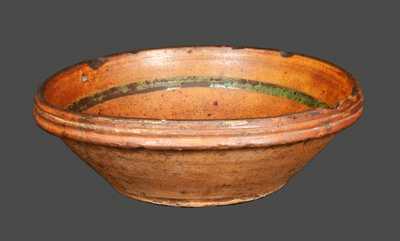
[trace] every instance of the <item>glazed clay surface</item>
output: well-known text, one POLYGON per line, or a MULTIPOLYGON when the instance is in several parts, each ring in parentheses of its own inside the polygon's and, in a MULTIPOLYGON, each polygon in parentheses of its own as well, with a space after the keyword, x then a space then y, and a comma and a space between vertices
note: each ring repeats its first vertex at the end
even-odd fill
POLYGON ((279 189, 287 183, 290 177, 297 172, 324 147, 334 136, 320 138, 291 144, 262 148, 248 148, 233 150, 187 150, 179 151, 138 149, 132 150, 80 143, 66 139, 64 141, 81 159, 85 161, 91 166, 122 194, 132 198, 154 203, 178 206, 188 206, 195 207, 238 203, 263 197, 279 189))
POLYGON ((35 97, 34 117, 40 127, 64 140, 71 150, 92 167, 122 194, 135 199, 155 203, 175 206, 196 207, 239 203, 263 197, 279 189, 324 147, 338 132, 351 125, 361 116, 363 109, 363 94, 356 80, 344 70, 330 63, 303 55, 283 53, 277 50, 222 47, 183 47, 123 53, 82 62, 58 72, 44 83, 35 97))

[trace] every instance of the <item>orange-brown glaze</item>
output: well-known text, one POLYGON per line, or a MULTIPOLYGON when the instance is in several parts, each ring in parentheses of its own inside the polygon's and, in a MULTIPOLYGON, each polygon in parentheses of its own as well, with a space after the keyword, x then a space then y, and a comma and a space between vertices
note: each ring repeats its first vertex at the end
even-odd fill
POLYGON ((102 58, 103 64, 93 69, 88 63, 82 63, 54 76, 45 84, 44 96, 47 101, 63 108, 82 98, 113 87, 135 82, 164 78, 172 78, 182 76, 210 76, 238 78, 260 81, 294 89, 303 92, 332 105, 344 100, 352 91, 353 83, 350 77, 327 63, 298 55, 294 55, 290 57, 282 57, 278 51, 246 49, 234 50, 227 47, 206 47, 204 48, 193 48, 194 52, 187 48, 143 51, 136 54, 127 53, 107 58, 102 58))
POLYGON ((309 107, 281 97, 272 96, 240 89, 216 89, 204 87, 194 87, 192 88, 187 88, 164 90, 132 95, 113 99, 94 106, 83 112, 90 114, 119 117, 123 117, 178 120, 183 119, 228 119, 255 118, 276 116, 304 111, 309 107))
POLYGON ((296 173, 331 140, 333 136, 328 136, 323 138, 287 145, 265 148, 250 148, 231 150, 185 151, 161 151, 140 149, 136 150, 128 150, 88 144, 65 140, 66 144, 80 157, 90 165, 121 193, 127 196, 141 200, 155 203, 179 206, 190 206, 194 207, 226 204, 242 202, 258 198, 275 191, 287 183, 290 177, 296 173))
POLYGON ((34 117, 40 127, 62 139, 78 156, 92 167, 122 194, 135 199, 167 205, 193 207, 239 203, 265 196, 279 189, 312 158, 339 132, 354 123, 362 114, 364 97, 356 80, 342 69, 324 61, 296 54, 288 56, 277 51, 245 48, 238 49, 227 47, 190 47, 152 50, 121 54, 81 63, 60 72, 48 79, 35 97, 34 117), (219 89, 200 87, 159 91, 123 96, 97 103, 83 113, 69 109, 71 105, 92 96, 122 87, 135 86, 145 80, 167 79, 184 76, 206 76, 252 80, 292 89, 312 97, 334 108, 309 108, 285 98, 245 90, 219 89))

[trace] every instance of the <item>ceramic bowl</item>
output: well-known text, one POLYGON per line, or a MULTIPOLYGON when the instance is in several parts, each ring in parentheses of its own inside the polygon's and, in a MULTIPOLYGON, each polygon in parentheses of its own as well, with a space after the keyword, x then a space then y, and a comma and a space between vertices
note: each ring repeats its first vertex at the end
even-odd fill
POLYGON ((62 70, 51 77, 42 85, 35 97, 34 116, 39 126, 48 132, 61 138, 69 148, 101 175, 119 192, 131 198, 148 202, 167 205, 193 207, 233 204, 257 199, 276 191, 286 184, 290 178, 328 144, 335 134, 354 123, 361 116, 363 105, 363 96, 357 81, 344 70, 330 63, 307 56, 266 49, 219 47, 181 47, 121 53, 80 63, 62 70))

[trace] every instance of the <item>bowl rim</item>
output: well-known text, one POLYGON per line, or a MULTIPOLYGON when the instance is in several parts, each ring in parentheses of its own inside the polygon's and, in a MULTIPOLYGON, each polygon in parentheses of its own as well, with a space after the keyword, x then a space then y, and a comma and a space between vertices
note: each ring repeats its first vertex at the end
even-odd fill
POLYGON ((109 55, 92 60, 83 61, 60 70, 45 80, 36 91, 34 102, 33 115, 38 125, 46 131, 57 136, 90 143, 119 147, 134 148, 140 147, 152 149, 217 149, 267 146, 291 143, 333 134, 351 125, 362 115, 364 97, 358 81, 344 69, 328 61, 303 54, 294 53, 268 48, 241 47, 206 45, 208 46, 184 46, 126 51, 109 55), (326 64, 342 72, 354 85, 351 95, 332 109, 317 108, 302 112, 270 117, 217 120, 167 120, 103 116, 75 112, 57 107, 47 102, 43 96, 43 89, 47 82, 57 75, 72 69, 77 66, 84 64, 92 64, 101 61, 109 61, 129 55, 152 51, 178 50, 182 51, 190 50, 214 49, 226 48, 233 51, 257 52, 263 54, 272 52, 280 54, 285 57, 296 55, 326 64))

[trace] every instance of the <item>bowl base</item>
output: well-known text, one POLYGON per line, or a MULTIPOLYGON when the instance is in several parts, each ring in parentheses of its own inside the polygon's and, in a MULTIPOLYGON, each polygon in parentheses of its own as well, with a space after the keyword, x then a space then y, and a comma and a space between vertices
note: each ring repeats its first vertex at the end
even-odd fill
POLYGON ((184 199, 159 198, 141 196, 130 193, 120 190, 116 189, 119 193, 129 198, 136 200, 154 204, 161 205, 177 207, 201 207, 218 206, 238 204, 255 200, 265 197, 279 190, 288 183, 286 182, 277 186, 268 192, 257 195, 244 197, 234 198, 210 199, 206 199, 202 200, 200 199, 196 200, 184 199))

